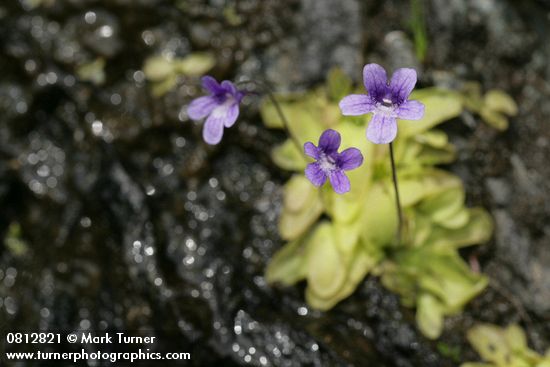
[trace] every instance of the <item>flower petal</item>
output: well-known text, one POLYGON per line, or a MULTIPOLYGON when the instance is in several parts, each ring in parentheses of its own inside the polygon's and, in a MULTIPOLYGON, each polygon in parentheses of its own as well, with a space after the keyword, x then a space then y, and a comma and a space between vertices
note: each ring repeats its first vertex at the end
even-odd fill
POLYGON ((225 91, 227 93, 231 94, 235 100, 236 100, 239 104, 245 95, 245 92, 238 90, 234 83, 231 82, 231 81, 226 80, 222 81, 221 86, 225 91))
MULTIPOLYGON (((229 104, 225 109, 225 116, 220 117, 224 119, 224 126, 228 128, 232 126, 236 121, 238 117, 239 113, 239 104, 236 102, 232 102, 234 103, 229 104)), ((223 110, 220 110, 220 114, 223 114, 224 112, 223 110)), ((216 111, 215 109, 214 112, 216 111)))
POLYGON ((318 152, 318 148, 311 142, 306 142, 304 145, 304 153, 309 156, 315 159, 318 159, 319 155, 318 152))
POLYGON ((322 186, 325 182, 327 177, 326 176, 326 175, 321 169, 318 163, 314 162, 307 165, 305 172, 306 177, 309 179, 314 186, 318 187, 322 186))
POLYGON ((330 154, 336 152, 340 146, 341 142, 341 138, 340 134, 336 131, 331 129, 326 129, 322 134, 319 140, 318 148, 322 150, 326 154, 330 154))
POLYGON ((374 114, 371 120, 367 129, 367 139, 376 144, 384 144, 392 142, 395 138, 397 133, 397 125, 396 118, 392 117, 382 114, 374 114))
POLYGON ((235 122, 239 114, 239 105, 233 100, 228 100, 224 103, 217 106, 211 113, 209 118, 218 119, 222 121, 222 125, 226 127, 231 127, 235 122))
POLYGON ((351 170, 356 168, 360 166, 363 161, 363 157, 359 149, 351 147, 345 150, 340 153, 337 160, 338 167, 343 170, 351 170))
POLYGON ((339 106, 343 115, 350 116, 354 116, 366 114, 373 111, 375 107, 375 103, 373 103, 373 99, 369 96, 365 95, 353 94, 345 97, 340 101, 339 106))
POLYGON ((418 120, 422 118, 424 114, 425 106, 421 102, 414 100, 410 100, 403 103, 396 109, 397 117, 401 119, 408 120, 418 120))
POLYGON ((417 81, 417 74, 415 70, 411 68, 401 68, 396 70, 393 74, 390 84, 390 92, 392 97, 392 101, 397 104, 400 104, 406 101, 413 89, 417 81))
POLYGON ((204 125, 203 130, 203 138, 205 142, 211 145, 217 145, 221 140, 223 135, 224 125, 224 120, 220 118, 212 113, 207 119, 204 125))
POLYGON ((205 96, 194 99, 189 105, 187 111, 189 117, 194 120, 199 120, 205 117, 212 112, 214 108, 218 106, 216 99, 211 96, 205 96))
POLYGON ((387 80, 387 76, 386 72, 382 66, 373 63, 365 65, 363 72, 363 79, 364 85, 369 95, 372 99, 376 101, 380 101, 384 98, 388 91, 387 80))
POLYGON ((225 91, 219 83, 211 76, 202 76, 201 80, 203 88, 209 92, 214 95, 221 94, 223 94, 225 91))
POLYGON ((224 80, 223 82, 222 80, 221 86, 224 90, 232 95, 236 95, 238 93, 237 89, 234 84, 230 81, 228 80, 224 80))
POLYGON ((339 170, 335 170, 333 171, 332 171, 329 178, 332 186, 335 192, 339 194, 343 194, 349 191, 350 189, 350 182, 348 178, 343 171, 339 170))

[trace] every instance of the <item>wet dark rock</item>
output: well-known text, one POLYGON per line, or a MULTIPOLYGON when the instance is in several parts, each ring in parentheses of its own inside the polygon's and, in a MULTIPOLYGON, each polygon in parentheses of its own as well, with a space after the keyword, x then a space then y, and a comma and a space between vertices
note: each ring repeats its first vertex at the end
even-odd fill
POLYGON ((22 179, 33 193, 39 196, 45 195, 49 196, 52 200, 63 203, 67 200, 66 185, 67 168, 65 164, 66 156, 65 152, 53 142, 42 137, 37 133, 29 135, 26 149, 22 151, 18 159, 20 173, 22 179))
POLYGON ((550 312, 550 284, 547 280, 550 275, 550 271, 546 265, 550 259, 542 244, 532 238, 526 230, 518 227, 510 216, 504 211, 500 210, 494 212, 496 223, 499 229, 496 235, 496 257, 495 261, 488 270, 498 279, 502 281, 513 294, 523 301, 526 307, 543 316, 550 312))
POLYGON ((31 102, 29 94, 16 84, 0 84, 0 113, 7 121, 23 115, 28 111, 31 102))
POLYGON ((388 66, 391 71, 402 67, 410 67, 415 68, 421 75, 421 66, 416 57, 413 43, 403 31, 392 31, 385 36, 383 44, 384 46, 386 58, 388 61, 388 66))
POLYGON ((487 190, 491 195, 492 199, 496 205, 505 205, 509 202, 511 195, 511 189, 507 183, 504 179, 488 178, 486 181, 487 190))
POLYGON ((361 67, 361 34, 362 30, 361 7, 360 2, 353 0, 340 1, 336 3, 331 2, 308 0, 302 0, 300 4, 300 10, 294 17, 293 36, 269 48, 266 52, 264 59, 266 66, 265 74, 269 80, 285 89, 297 85, 301 85, 324 80, 327 71, 332 67, 339 66, 348 74, 356 78, 361 67), (343 18, 346 22, 340 22, 343 18))

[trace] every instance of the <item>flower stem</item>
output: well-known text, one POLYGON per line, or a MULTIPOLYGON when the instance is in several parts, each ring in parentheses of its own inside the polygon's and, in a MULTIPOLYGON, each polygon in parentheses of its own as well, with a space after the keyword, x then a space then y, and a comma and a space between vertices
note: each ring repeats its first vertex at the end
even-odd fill
POLYGON ((389 144, 390 157, 392 172, 393 183, 396 201, 396 208, 398 216, 397 244, 400 244, 402 237, 403 222, 404 222, 403 218, 403 214, 401 206, 398 185, 397 175, 395 161, 394 157, 393 144, 391 141, 389 144))
POLYGON ((283 128, 295 145, 298 150, 298 152, 303 153, 303 146, 290 131, 289 123, 279 103, 276 99, 272 88, 266 81, 262 81, 245 80, 235 84, 252 84, 261 88, 262 90, 268 97, 275 107, 277 113, 283 124, 283 128))

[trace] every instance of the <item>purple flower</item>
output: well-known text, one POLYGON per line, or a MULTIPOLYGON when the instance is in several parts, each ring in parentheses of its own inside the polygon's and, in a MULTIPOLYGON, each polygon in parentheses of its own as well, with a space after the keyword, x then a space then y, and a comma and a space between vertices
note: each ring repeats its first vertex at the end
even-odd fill
POLYGON ((244 96, 244 92, 239 91, 232 82, 225 80, 220 84, 211 76, 205 76, 201 79, 203 88, 208 91, 210 95, 197 98, 192 101, 189 106, 187 111, 190 118, 194 120, 200 120, 207 116, 203 129, 203 137, 206 143, 213 145, 218 144, 222 139, 224 127, 229 128, 234 124, 239 114, 239 104, 244 96))
POLYGON ((341 142, 341 136, 336 130, 328 129, 320 136, 318 147, 309 141, 304 144, 304 153, 317 161, 309 164, 305 170, 305 175, 315 186, 319 187, 323 185, 328 177, 336 193, 341 194, 348 192, 350 189, 350 181, 343 171, 355 169, 363 163, 363 157, 360 151, 355 148, 349 148, 339 153, 337 152, 341 142))
POLYGON ((407 100, 417 81, 417 75, 415 70, 410 68, 400 68, 394 72, 391 80, 388 85, 386 72, 379 64, 367 64, 363 70, 363 79, 368 95, 350 95, 343 98, 339 104, 341 110, 344 115, 353 116, 365 114, 372 112, 373 116, 367 129, 367 138, 375 144, 383 144, 392 142, 395 138, 397 133, 397 124, 396 119, 415 120, 421 119, 424 114, 424 106, 420 101, 407 100))

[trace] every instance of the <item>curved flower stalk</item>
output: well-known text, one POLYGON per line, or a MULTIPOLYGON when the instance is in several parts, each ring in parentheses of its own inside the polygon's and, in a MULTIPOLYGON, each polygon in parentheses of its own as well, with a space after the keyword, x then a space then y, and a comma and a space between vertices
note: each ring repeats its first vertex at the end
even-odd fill
MULTIPOLYGON (((328 129, 320 136, 318 148, 311 142, 304 143, 304 153, 317 161, 309 164, 305 171, 307 178, 317 187, 322 186, 328 178, 336 193, 342 194, 350 191, 350 182, 344 171, 359 167, 363 161, 363 156, 357 148, 349 148, 338 154, 341 141, 341 136, 336 130, 328 129)), ((201 85, 211 94, 208 96, 198 97, 191 102, 188 108, 188 114, 191 119, 198 120, 207 117, 203 130, 203 137, 206 143, 213 145, 218 144, 222 139, 224 127, 231 127, 235 122, 239 114, 239 104, 246 92, 238 90, 232 82, 225 80, 220 84, 212 76, 203 76, 201 85)), ((289 135, 301 151, 301 145, 290 132, 289 124, 271 90, 268 84, 251 81, 244 81, 243 83, 252 83, 262 86, 272 102, 289 135)))
POLYGON ((337 131, 330 129, 324 131, 319 140, 318 147, 311 142, 304 143, 304 153, 317 161, 308 165, 305 170, 305 175, 315 186, 319 187, 323 185, 328 178, 335 192, 342 195, 350 190, 350 182, 344 171, 354 169, 360 166, 363 161, 363 157, 358 148, 349 148, 339 153, 338 152, 341 142, 341 136, 337 131))
POLYGON ((239 104, 246 93, 242 91, 238 90, 232 82, 225 80, 219 83, 212 76, 205 76, 201 79, 203 88, 208 91, 211 95, 196 98, 190 104, 187 111, 190 118, 194 120, 200 120, 207 117, 206 121, 203 128, 203 137, 206 143, 213 145, 218 144, 222 139, 224 127, 227 128, 233 126, 239 114, 239 104))
POLYGON ((367 139, 376 144, 382 144, 391 143, 397 135, 397 118, 408 120, 420 120, 424 114, 424 106, 421 102, 407 99, 414 88, 417 80, 416 70, 409 68, 400 68, 395 71, 390 82, 388 83, 386 71, 380 65, 372 63, 365 66, 363 70, 363 83, 369 95, 353 94, 345 97, 340 101, 339 105, 343 115, 352 116, 367 114, 372 112, 373 116, 367 129, 367 139))

